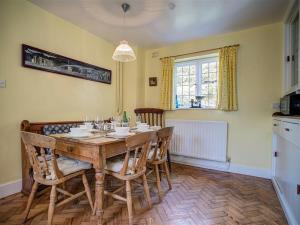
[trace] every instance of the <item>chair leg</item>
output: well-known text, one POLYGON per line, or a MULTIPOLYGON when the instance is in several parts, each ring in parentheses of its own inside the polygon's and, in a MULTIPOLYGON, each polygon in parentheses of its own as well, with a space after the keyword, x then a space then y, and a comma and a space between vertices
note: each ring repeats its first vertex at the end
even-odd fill
POLYGON ((27 204, 25 211, 25 216, 23 222, 24 223, 25 223, 28 217, 30 210, 31 206, 38 188, 38 184, 39 185, 37 181, 35 181, 32 187, 32 188, 27 204))
POLYGON ((147 175, 143 174, 143 179, 144 189, 147 200, 149 207, 150 209, 152 206, 152 204, 150 194, 148 185, 146 176, 147 175))
POLYGON ((162 200, 162 191, 160 182, 159 167, 156 163, 154 166, 154 167, 156 175, 156 179, 157 187, 160 200, 161 198, 162 200))
POLYGON ((126 193, 127 203, 128 211, 129 225, 132 225, 133 223, 133 216, 132 201, 131 188, 130 181, 126 181, 126 193))
POLYGON ((87 178, 85 174, 83 174, 82 177, 82 179, 85 190, 90 206, 93 212, 93 203, 91 195, 91 193, 87 178))
POLYGON ((53 185, 51 189, 50 198, 50 200, 48 212, 48 220, 47 225, 52 225, 53 221, 53 217, 55 209, 55 204, 57 192, 56 194, 56 185, 53 185))
POLYGON ((167 159, 169 168, 169 172, 171 172, 171 160, 169 150, 167 152, 167 159))
POLYGON ((169 170, 167 163, 168 162, 164 162, 165 171, 167 180, 169 186, 169 190, 173 189, 172 188, 171 180, 169 170))

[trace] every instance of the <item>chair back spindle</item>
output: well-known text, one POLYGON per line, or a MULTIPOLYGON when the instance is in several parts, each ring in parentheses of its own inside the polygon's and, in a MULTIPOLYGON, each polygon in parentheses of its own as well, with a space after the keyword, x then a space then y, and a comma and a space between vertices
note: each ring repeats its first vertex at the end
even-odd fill
POLYGON ((128 170, 129 172, 130 170, 131 175, 132 175, 144 172, 146 169, 147 158, 148 154, 151 144, 151 142, 155 140, 156 136, 156 132, 144 132, 146 133, 141 133, 128 138, 125 140, 127 149, 123 166, 120 172, 120 175, 125 176, 128 170), (134 152, 134 156, 132 159, 131 154, 133 152, 134 152), (132 160, 131 162, 129 161, 132 160))
POLYGON ((157 133, 157 144, 154 151, 155 151, 153 155, 152 160, 162 160, 166 159, 169 147, 170 147, 170 143, 173 133, 174 127, 168 127, 160 129, 157 133))
POLYGON ((164 127, 164 123, 163 118, 164 111, 163 109, 153 108, 138 108, 134 110, 134 111, 136 115, 141 117, 141 122, 149 124, 151 126, 159 126, 164 127))
POLYGON ((58 168, 55 153, 56 140, 54 138, 34 133, 21 131, 21 137, 25 146, 26 151, 31 165, 34 173, 34 177, 40 180, 46 180, 47 176, 52 175, 50 171, 49 166, 53 167, 53 176, 57 178, 62 177, 62 173, 58 168), (51 158, 51 164, 49 165, 45 155, 47 151, 51 158))

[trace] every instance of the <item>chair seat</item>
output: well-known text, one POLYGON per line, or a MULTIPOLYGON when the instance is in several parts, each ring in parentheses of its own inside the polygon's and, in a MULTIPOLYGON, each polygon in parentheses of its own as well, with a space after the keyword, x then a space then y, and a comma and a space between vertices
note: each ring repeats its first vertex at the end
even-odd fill
MULTIPOLYGON (((79 171, 84 170, 91 169, 92 167, 90 163, 85 162, 78 160, 74 160, 66 157, 60 156, 62 157, 57 158, 57 164, 59 169, 63 174, 65 176, 79 171)), ((49 167, 50 175, 49 174, 46 178, 50 180, 53 180, 57 178, 54 173, 52 166, 51 161, 47 161, 49 167)))
MULTIPOLYGON (((106 164, 106 168, 105 169, 109 171, 116 172, 114 173, 119 173, 122 169, 124 163, 124 159, 117 159, 113 160, 108 160, 106 164)), ((128 164, 128 168, 126 172, 126 175, 129 175, 134 174, 134 170, 133 172, 130 168, 132 168, 134 162, 134 158, 130 158, 128 164)), ((139 159, 140 158, 136 158, 135 164, 136 163, 137 163, 139 159)))
MULTIPOLYGON (((155 152, 155 149, 152 148, 149 152, 148 156, 148 160, 152 160, 152 158, 155 152)), ((161 159, 160 156, 160 150, 158 147, 157 152, 157 158, 156 159, 160 160, 161 159)))

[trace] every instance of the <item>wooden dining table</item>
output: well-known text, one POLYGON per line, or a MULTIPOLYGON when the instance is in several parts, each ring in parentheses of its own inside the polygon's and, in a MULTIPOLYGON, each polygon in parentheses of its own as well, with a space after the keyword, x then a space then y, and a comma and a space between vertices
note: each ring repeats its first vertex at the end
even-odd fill
POLYGON ((95 171, 95 199, 93 211, 92 213, 93 215, 91 219, 93 223, 103 225, 104 206, 104 177, 105 179, 104 169, 106 165, 106 159, 122 154, 126 151, 125 139, 112 138, 97 134, 86 138, 71 138, 64 134, 53 134, 55 135, 50 135, 56 139, 56 152, 57 154, 80 160, 91 163, 95 171))

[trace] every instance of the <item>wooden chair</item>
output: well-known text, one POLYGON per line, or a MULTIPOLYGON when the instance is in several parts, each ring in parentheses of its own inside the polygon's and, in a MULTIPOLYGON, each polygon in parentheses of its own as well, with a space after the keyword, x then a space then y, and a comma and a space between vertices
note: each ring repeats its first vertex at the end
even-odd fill
POLYGON ((157 144, 155 148, 150 150, 148 157, 147 164, 151 169, 149 173, 147 173, 147 175, 151 174, 154 170, 155 171, 157 187, 160 200, 162 197, 162 191, 160 182, 161 182, 160 172, 161 172, 165 173, 169 187, 170 191, 172 188, 169 170, 167 164, 167 153, 169 148, 170 142, 173 132, 173 127, 167 127, 160 129, 157 133, 157 144), (164 167, 164 171, 159 171, 159 167, 164 167))
MULTIPOLYGON (((164 117, 164 111, 163 109, 153 108, 138 108, 134 110, 136 116, 140 116, 141 120, 141 122, 149 124, 151 126, 161 126, 162 128, 165 126, 164 117)), ((170 172, 171 170, 171 161, 169 151, 167 153, 167 160, 169 167, 170 172)))
POLYGON ((123 201, 127 203, 128 211, 129 224, 131 225, 133 221, 132 202, 131 185, 131 181, 142 177, 144 189, 147 201, 150 208, 152 207, 152 205, 149 190, 145 173, 146 173, 146 163, 152 139, 153 141, 156 137, 156 132, 144 132, 127 138, 126 141, 127 152, 126 152, 124 160, 116 159, 118 160, 108 160, 106 166, 105 173, 110 175, 125 182, 126 190, 126 198, 116 194, 117 193, 124 189, 124 185, 112 192, 104 191, 105 194, 115 199, 123 201))
POLYGON ((21 131, 21 136, 31 165, 33 169, 33 173, 34 183, 30 194, 25 212, 24 222, 26 222, 33 201, 39 185, 42 184, 51 187, 50 201, 48 211, 48 225, 52 225, 54 211, 56 207, 59 207, 85 194, 86 194, 91 208, 93 209, 93 204, 90 190, 87 179, 85 175, 85 170, 91 168, 90 164, 82 162, 78 160, 73 160, 63 157, 56 158, 55 152, 56 140, 50 137, 28 132, 21 131), (78 176, 81 176, 84 187, 85 190, 76 194, 72 194, 63 188, 66 181, 78 176), (69 197, 57 203, 57 192, 69 197), (48 159, 46 152, 50 155, 50 159, 48 159))

